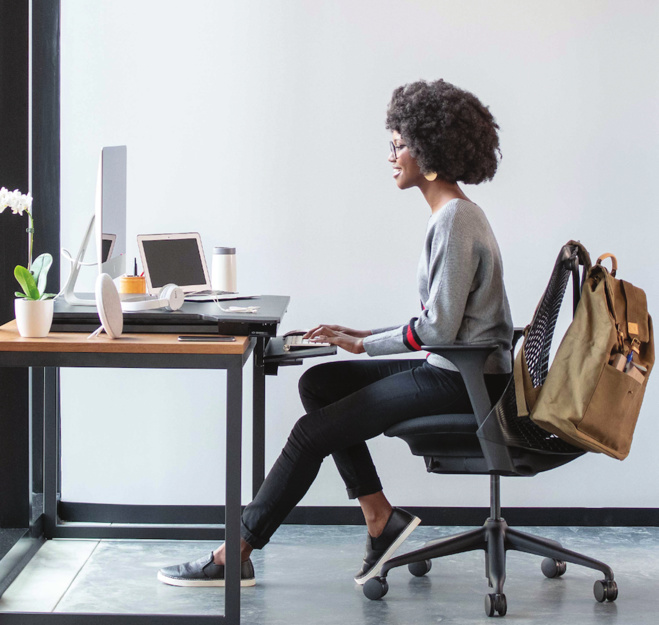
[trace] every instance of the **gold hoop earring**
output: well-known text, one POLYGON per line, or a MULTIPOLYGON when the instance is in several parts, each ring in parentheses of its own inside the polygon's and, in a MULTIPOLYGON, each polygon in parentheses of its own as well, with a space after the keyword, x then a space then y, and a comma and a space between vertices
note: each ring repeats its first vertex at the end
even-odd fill
POLYGON ((439 175, 435 172, 431 172, 424 174, 424 176, 428 181, 433 181, 437 179, 437 175, 439 175))

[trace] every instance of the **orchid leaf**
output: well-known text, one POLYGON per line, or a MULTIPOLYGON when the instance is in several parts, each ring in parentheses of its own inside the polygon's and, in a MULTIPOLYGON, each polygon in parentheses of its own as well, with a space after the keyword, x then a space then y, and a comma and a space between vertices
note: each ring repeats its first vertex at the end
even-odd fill
POLYGON ((46 287, 47 279, 47 275, 53 261, 52 256, 48 253, 44 253, 37 257, 31 265, 31 270, 38 288, 39 293, 43 293, 46 287))
POLYGON ((15 295, 18 298, 26 298, 26 295, 24 293, 17 291, 16 290, 15 295))
POLYGON ((43 293, 40 298, 40 300, 45 300, 53 298, 57 295, 56 294, 50 293, 43 293))
POLYGON ((14 274, 25 294, 27 299, 33 300, 37 300, 40 298, 40 294, 33 276, 32 273, 20 265, 15 268, 14 274))

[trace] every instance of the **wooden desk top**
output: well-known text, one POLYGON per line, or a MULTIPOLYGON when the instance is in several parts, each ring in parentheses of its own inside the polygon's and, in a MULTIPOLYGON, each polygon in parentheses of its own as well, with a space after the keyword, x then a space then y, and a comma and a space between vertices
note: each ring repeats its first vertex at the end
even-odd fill
POLYGON ((207 354, 224 355, 243 354, 248 348, 250 341, 249 337, 237 336, 235 342, 224 343, 210 342, 178 342, 178 334, 124 334, 118 339, 111 339, 104 333, 92 339, 87 339, 88 333, 52 332, 45 338, 23 338, 18 333, 15 320, 0 326, 0 351, 9 352, 49 352, 92 353, 191 354, 207 354))

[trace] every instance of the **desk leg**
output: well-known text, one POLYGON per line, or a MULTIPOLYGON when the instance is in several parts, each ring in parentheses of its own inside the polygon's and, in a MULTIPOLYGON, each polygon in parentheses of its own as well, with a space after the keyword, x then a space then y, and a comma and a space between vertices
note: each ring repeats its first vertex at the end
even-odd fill
POLYGON ((253 421, 252 444, 252 498, 254 498, 265 478, 265 386, 266 382, 264 361, 265 337, 259 337, 254 351, 253 362, 253 421))
POLYGON ((227 368, 226 449, 226 486, 225 531, 226 564, 225 571, 225 612, 226 622, 230 625, 238 625, 240 621, 240 555, 241 483, 242 411, 242 366, 227 368))
POLYGON ((30 508, 30 525, 43 514, 43 466, 44 450, 43 443, 44 425, 45 377, 43 368, 31 368, 31 397, 30 432, 30 443, 31 457, 30 464, 32 474, 30 480, 31 489, 30 508), (35 498, 40 501, 39 507, 36 504, 35 498))
POLYGON ((43 436, 44 446, 43 478, 44 534, 46 538, 52 538, 56 532, 58 496, 60 477, 60 421, 59 398, 59 382, 58 369, 54 367, 45 367, 44 372, 44 417, 43 421, 44 429, 43 436))
POLYGON ((0 408, 0 528, 26 528, 30 526, 30 509, 28 496, 30 492, 29 449, 29 376, 27 370, 21 367, 4 368, 0 369, 0 393, 2 404, 0 408))

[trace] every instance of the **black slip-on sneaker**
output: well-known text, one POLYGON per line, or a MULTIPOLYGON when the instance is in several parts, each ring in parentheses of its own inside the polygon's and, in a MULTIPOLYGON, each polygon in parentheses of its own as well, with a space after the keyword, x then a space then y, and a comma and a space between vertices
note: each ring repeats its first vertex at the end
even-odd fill
MULTIPOLYGON (((225 565, 216 565, 213 560, 213 552, 209 555, 194 561, 161 569, 157 575, 158 580, 169 585, 188 587, 223 587, 225 583, 225 565)), ((255 575, 252 563, 249 559, 241 563, 241 580, 240 585, 244 587, 255 585, 255 575)))
POLYGON ((354 579, 358 584, 362 584, 378 574, 383 564, 389 559, 416 527, 421 522, 419 518, 400 508, 394 508, 381 535, 375 538, 369 535, 367 537, 366 548, 362 567, 354 579))

